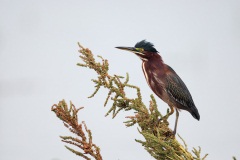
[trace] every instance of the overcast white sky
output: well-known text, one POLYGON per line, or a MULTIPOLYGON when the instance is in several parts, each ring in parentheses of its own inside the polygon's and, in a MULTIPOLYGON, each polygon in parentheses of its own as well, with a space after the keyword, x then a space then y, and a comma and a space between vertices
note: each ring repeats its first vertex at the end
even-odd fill
MULTIPOLYGON (((126 128, 123 123, 125 116, 132 115, 132 112, 124 112, 113 120, 109 117, 104 117, 109 107, 103 108, 106 91, 101 91, 94 99, 86 99, 94 90, 91 80, 95 75, 92 71, 75 66, 79 62, 77 41, 97 54, 109 60, 111 73, 123 75, 128 71, 130 75, 130 82, 141 87, 146 105, 152 92, 145 81, 141 68, 141 62, 139 58, 130 53, 115 49, 116 46, 134 46, 136 42, 145 39, 153 43, 162 56, 164 61, 176 71, 187 85, 192 95, 201 116, 201 121, 196 121, 186 110, 180 113, 178 132, 188 144, 189 148, 201 146, 203 153, 209 153, 208 160, 225 160, 235 156, 240 160, 240 105, 240 62, 240 0, 161 0, 149 1, 139 0, 129 1, 125 0, 119 1, 88 1, 78 0, 62 1, 0 0, 0 160, 64 160, 69 159, 76 160, 80 158, 65 149, 63 144, 60 140, 59 135, 68 135, 68 131, 50 110, 52 105, 62 99, 71 100, 78 107, 85 106, 84 110, 79 114, 79 121, 84 120, 93 133, 93 140, 101 149, 104 160, 149 160, 153 159, 134 139, 143 139, 137 131, 136 127, 126 128)), ((166 111, 167 107, 161 100, 157 99, 161 111, 166 111)), ((170 119, 171 127, 173 127, 175 116, 170 119)))

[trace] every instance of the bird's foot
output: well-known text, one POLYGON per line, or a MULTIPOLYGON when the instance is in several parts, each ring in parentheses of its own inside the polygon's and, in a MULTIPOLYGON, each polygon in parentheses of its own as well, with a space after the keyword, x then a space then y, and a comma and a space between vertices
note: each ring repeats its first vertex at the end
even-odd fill
POLYGON ((169 118, 165 116, 163 118, 162 116, 159 120, 158 118, 158 124, 161 123, 165 123, 168 127, 169 123, 167 120, 169 118))
POLYGON ((164 136, 165 136, 169 138, 169 137, 173 137, 174 138, 176 133, 173 132, 175 131, 170 131, 170 130, 166 132, 165 131, 164 136))
POLYGON ((167 114, 161 118, 159 119, 162 120, 163 122, 167 122, 168 119, 171 114, 167 114))
POLYGON ((161 118, 160 119, 160 120, 167 121, 167 120, 171 114, 172 115, 174 113, 174 109, 173 111, 172 107, 170 112, 168 108, 167 110, 167 114, 161 118))

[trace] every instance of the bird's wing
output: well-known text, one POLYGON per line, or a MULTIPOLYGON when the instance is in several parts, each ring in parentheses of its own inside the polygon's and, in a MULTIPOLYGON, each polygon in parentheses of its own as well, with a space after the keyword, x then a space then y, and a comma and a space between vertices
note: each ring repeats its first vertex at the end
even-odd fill
POLYGON ((188 89, 184 83, 181 79, 170 66, 166 66, 168 67, 168 72, 166 72, 167 76, 166 77, 167 84, 166 89, 168 93, 175 101, 188 108, 189 109, 191 109, 193 106, 195 109, 195 106, 192 98, 190 93, 188 89))

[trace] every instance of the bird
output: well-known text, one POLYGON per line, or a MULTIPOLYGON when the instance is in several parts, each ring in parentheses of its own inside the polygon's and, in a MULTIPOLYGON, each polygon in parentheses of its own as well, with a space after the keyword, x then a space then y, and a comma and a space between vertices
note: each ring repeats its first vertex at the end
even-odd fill
POLYGON ((161 99, 166 103, 167 103, 170 108, 169 115, 173 114, 175 109, 176 113, 176 116, 174 129, 172 133, 175 135, 177 131, 177 127, 179 115, 179 110, 185 110, 191 113, 191 114, 195 119, 200 120, 200 116, 198 110, 195 105, 192 97, 186 85, 178 75, 169 65, 165 64, 161 56, 152 43, 145 40, 136 43, 135 47, 115 47, 119 49, 132 52, 140 58, 142 62, 142 69, 147 83, 154 93, 161 99))

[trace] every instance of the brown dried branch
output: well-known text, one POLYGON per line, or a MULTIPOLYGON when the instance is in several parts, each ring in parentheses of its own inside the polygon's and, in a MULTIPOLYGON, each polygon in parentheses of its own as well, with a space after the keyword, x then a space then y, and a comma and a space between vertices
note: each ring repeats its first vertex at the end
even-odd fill
POLYGON ((80 148, 81 151, 77 151, 67 146, 65 146, 68 150, 76 154, 77 155, 82 157, 87 160, 90 160, 90 157, 92 157, 96 160, 102 160, 102 157, 100 153, 100 148, 95 145, 92 141, 92 134, 90 130, 87 127, 84 121, 80 124, 78 123, 78 119, 77 114, 79 110, 83 109, 83 107, 76 109, 76 108, 70 101, 70 107, 67 106, 66 102, 63 100, 58 103, 59 104, 54 104, 52 107, 52 111, 55 112, 56 116, 63 121, 65 127, 67 127, 70 131, 78 136, 77 138, 74 138, 70 136, 60 136, 63 142, 73 145, 79 148, 80 148))

